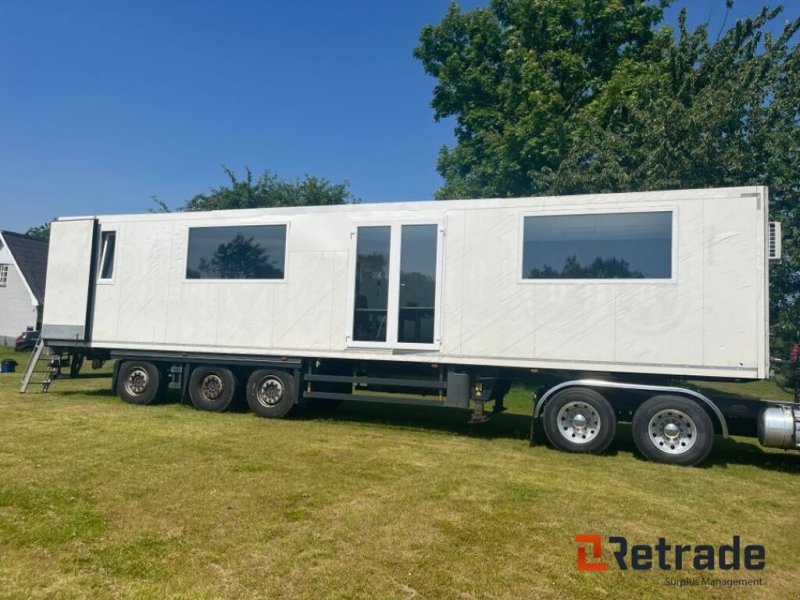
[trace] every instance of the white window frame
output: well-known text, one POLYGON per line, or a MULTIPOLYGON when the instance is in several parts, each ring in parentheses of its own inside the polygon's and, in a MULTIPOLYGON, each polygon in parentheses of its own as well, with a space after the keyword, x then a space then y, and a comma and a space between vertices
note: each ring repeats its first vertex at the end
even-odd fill
POLYGON ((193 285, 204 284, 234 284, 238 285, 257 284, 286 284, 289 278, 288 270, 291 222, 286 220, 263 222, 228 220, 224 224, 199 221, 195 224, 187 224, 186 228, 183 267, 182 275, 184 283, 193 285), (285 226, 283 278, 261 279, 242 279, 220 278, 216 279, 206 278, 187 278, 190 233, 190 229, 260 226, 285 226))
POLYGON ((100 245, 98 249, 98 260, 96 272, 96 283, 106 285, 113 284, 115 280, 117 269, 116 265, 119 248, 119 233, 117 229, 107 228, 109 229, 101 229, 99 237, 100 245), (103 267, 106 255, 107 246, 103 242, 104 234, 114 233, 115 244, 113 260, 111 267, 112 273, 110 278, 106 278, 102 277, 103 267))
POLYGON ((9 269, 10 265, 6 264, 0 264, 0 287, 6 287, 8 278, 9 269))
POLYGON ((347 295, 346 344, 347 348, 382 348, 404 350, 438 350, 441 345, 441 326, 445 223, 443 218, 428 218, 354 221, 351 233, 351 244, 349 262, 347 295), (403 225, 436 225, 437 230, 436 282, 434 304, 433 343, 410 343, 397 341, 398 336, 400 270, 402 231, 403 225), (357 233, 359 227, 390 227, 390 241, 386 341, 353 341, 354 312, 355 308, 355 285, 357 250, 357 233))
POLYGON ((678 284, 678 233, 679 209, 677 205, 621 207, 595 207, 576 207, 566 210, 556 210, 525 211, 520 214, 517 250, 517 283, 527 285, 574 285, 578 284, 587 285, 651 285, 678 284), (671 212, 672 217, 671 228, 671 278, 581 278, 577 279, 555 278, 523 278, 524 242, 524 226, 526 217, 563 216, 587 216, 613 214, 642 213, 648 212, 671 212))

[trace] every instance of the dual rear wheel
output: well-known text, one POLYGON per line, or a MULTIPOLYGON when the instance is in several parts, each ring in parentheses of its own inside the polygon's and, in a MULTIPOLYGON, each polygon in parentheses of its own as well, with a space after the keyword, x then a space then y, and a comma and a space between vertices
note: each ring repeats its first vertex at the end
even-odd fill
MULTIPOLYGON (((713 444, 714 427, 705 410, 697 403, 681 396, 659 395, 646 400, 635 412, 632 423, 632 435, 638 450, 647 458, 656 462, 680 465, 694 465, 706 458, 713 444)), ((543 420, 545 432, 552 445, 563 451, 598 454, 604 452, 614 439, 616 428, 616 415, 610 403, 600 394, 592 389, 576 387, 566 389, 556 394, 546 405, 543 420)))

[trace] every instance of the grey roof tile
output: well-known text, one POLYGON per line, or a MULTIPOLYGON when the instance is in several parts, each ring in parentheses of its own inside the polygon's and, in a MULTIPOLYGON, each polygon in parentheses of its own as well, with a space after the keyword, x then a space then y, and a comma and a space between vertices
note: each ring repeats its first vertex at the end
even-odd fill
POLYGON ((45 291, 48 250, 49 245, 47 241, 25 235, 7 231, 0 231, 8 249, 11 253, 25 279, 39 302, 43 303, 45 291))

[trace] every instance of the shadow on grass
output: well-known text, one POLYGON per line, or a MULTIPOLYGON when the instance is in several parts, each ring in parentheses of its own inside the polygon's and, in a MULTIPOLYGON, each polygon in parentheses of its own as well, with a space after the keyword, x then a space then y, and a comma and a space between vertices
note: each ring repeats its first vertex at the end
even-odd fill
POLYGON ((105 378, 110 380, 112 375, 111 373, 107 372, 97 372, 93 373, 80 373, 77 377, 63 376, 59 379, 70 380, 95 379, 105 378))
MULTIPOLYGON (((395 405, 353 401, 344 402, 335 410, 306 407, 297 407, 290 415, 290 419, 303 421, 340 422, 378 425, 400 429, 429 430, 475 438, 528 440, 530 431, 530 416, 506 412, 490 416, 487 422, 473 424, 468 422, 472 411, 465 409, 395 405)), ((716 436, 714 445, 709 456, 698 468, 725 468, 729 465, 749 465, 769 470, 800 473, 800 453, 789 451, 782 453, 766 451, 754 443, 716 436)), ((630 423, 619 423, 613 444, 603 455, 612 457, 622 453, 630 453, 639 460, 646 461, 634 444, 630 423)), ((60 390, 56 393, 66 396, 112 397, 116 394, 108 388, 86 391, 60 390)), ((179 392, 171 391, 155 405, 185 404, 189 409, 195 410, 188 399, 182 402, 179 392)), ((238 393, 227 412, 242 414, 250 412, 246 402, 238 393)), ((535 445, 550 447, 539 420, 535 429, 535 445)), ((715 398, 727 396, 732 401, 743 402, 742 398, 727 394, 715 394, 715 398)))
MULTIPOLYGON (((116 393, 109 388, 101 388, 88 391, 78 390, 57 390, 56 394, 69 397, 74 396, 101 397, 114 397, 116 393)), ((55 392, 48 392, 52 394, 55 392)))
POLYGON ((730 464, 755 466, 761 468, 778 471, 800 473, 800 455, 795 451, 767 452, 755 444, 743 442, 731 438, 725 439, 718 436, 708 458, 700 467, 726 467, 730 464))
MULTIPOLYGON (((700 469, 715 468, 726 468, 730 465, 749 465, 763 469, 784 472, 800 473, 800 453, 789 451, 782 453, 767 451, 753 442, 745 442, 730 438, 726 439, 717 434, 711 451, 706 459, 695 467, 700 469)), ((616 437, 610 453, 614 454, 614 448, 619 452, 629 452, 638 460, 645 462, 650 462, 640 454, 633 440, 630 423, 622 423, 618 425, 616 437)))
POLYGON ((468 423, 472 411, 465 409, 393 405, 353 401, 344 402, 335 410, 316 409, 305 407, 293 412, 292 419, 307 420, 335 421, 382 425, 396 428, 433 430, 478 438, 497 438, 528 439, 531 417, 507 412, 490 416, 486 423, 468 423))
MULTIPOLYGON (((487 423, 479 424, 468 424, 470 411, 450 408, 410 407, 351 402, 346 402, 336 411, 324 412, 308 409, 299 411, 293 418, 304 420, 342 421, 414 429, 427 429, 478 438, 502 438, 528 440, 530 428, 530 417, 525 415, 504 413, 492 416, 487 423)), ((752 442, 744 442, 731 438, 725 439, 717 435, 709 457, 698 468, 725 468, 729 465, 749 465, 768 470, 800 473, 800 454, 792 451, 782 453, 768 452, 752 442)), ((639 452, 634 443, 630 423, 619 423, 613 444, 603 455, 612 457, 627 452, 642 461, 648 461, 639 452)), ((535 429, 535 445, 551 447, 539 421, 535 429)))

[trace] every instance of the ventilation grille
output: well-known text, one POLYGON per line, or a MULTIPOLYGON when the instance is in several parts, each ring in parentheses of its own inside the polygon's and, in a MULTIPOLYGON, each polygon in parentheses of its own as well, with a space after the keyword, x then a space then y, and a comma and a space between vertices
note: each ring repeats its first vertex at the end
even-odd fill
POLYGON ((782 246, 781 241, 781 222, 770 222, 769 225, 769 247, 768 245, 769 259, 772 262, 780 262, 782 246))

